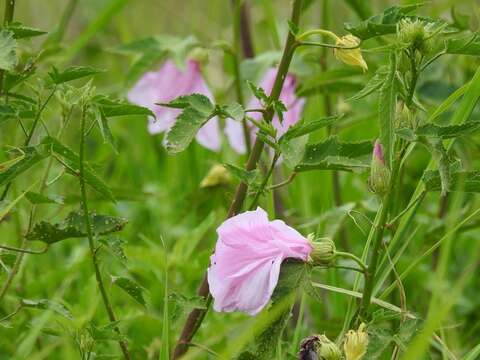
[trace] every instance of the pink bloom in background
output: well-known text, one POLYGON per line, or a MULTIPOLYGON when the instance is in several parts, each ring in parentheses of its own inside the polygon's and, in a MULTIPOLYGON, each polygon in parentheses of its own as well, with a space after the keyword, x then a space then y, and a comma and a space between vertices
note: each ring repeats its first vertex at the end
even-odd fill
POLYGON ((282 261, 287 258, 294 258, 306 261, 313 248, 306 238, 280 220, 269 221, 267 213, 262 208, 258 208, 254 211, 248 211, 226 220, 217 230, 218 237, 215 252, 211 257, 211 264, 208 270, 208 281, 211 293, 214 299, 214 310, 226 312, 239 311, 254 315, 261 311, 268 303, 278 281, 282 261))
MULTIPOLYGON (((305 101, 303 98, 297 98, 295 94, 296 80, 295 76, 288 73, 285 79, 280 98, 288 110, 284 114, 283 122, 281 124, 277 115, 274 116, 272 123, 277 131, 278 138, 285 133, 289 127, 293 125, 299 121, 305 101)), ((242 154, 246 152, 246 147, 244 139, 242 124, 231 119, 226 119, 225 132, 230 143, 234 150, 242 154)), ((277 71, 275 68, 270 68, 264 76, 259 85, 269 95, 273 87, 277 71)), ((260 101, 253 96, 248 105, 247 109, 255 109, 262 108, 260 101)), ((260 121, 263 114, 256 112, 248 114, 254 119, 260 121)))
MULTIPOLYGON (((176 117, 180 114, 181 110, 155 105, 155 103, 166 103, 180 96, 195 93, 203 94, 213 101, 213 96, 201 74, 199 64, 193 60, 188 60, 184 70, 177 67, 174 62, 170 60, 166 60, 158 71, 145 73, 130 91, 127 96, 129 101, 135 104, 146 107, 154 112, 157 119, 149 119, 148 129, 151 134, 155 134, 167 131, 172 127, 175 122, 176 117)), ((201 128, 197 134, 196 139, 198 143, 207 148, 214 151, 219 151, 221 146, 221 140, 218 119, 219 118, 215 117, 210 120, 201 128)))

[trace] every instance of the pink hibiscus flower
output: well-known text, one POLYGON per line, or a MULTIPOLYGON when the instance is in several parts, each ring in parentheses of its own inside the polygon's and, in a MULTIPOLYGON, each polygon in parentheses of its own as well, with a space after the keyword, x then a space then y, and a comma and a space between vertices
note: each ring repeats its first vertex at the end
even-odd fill
POLYGON ((218 237, 215 252, 211 257, 211 264, 208 270, 208 281, 211 293, 214 299, 213 310, 226 312, 239 311, 254 315, 261 311, 268 303, 278 282, 281 264, 287 258, 296 258, 306 262, 312 250, 312 246, 306 238, 280 220, 269 221, 267 214, 263 209, 258 208, 254 211, 248 211, 226 220, 217 230, 218 237))
MULTIPOLYGON (((149 108, 156 116, 156 120, 152 118, 149 121, 148 129, 151 134, 155 134, 167 131, 172 127, 181 110, 155 105, 155 103, 166 103, 180 96, 195 93, 203 94, 213 101, 213 96, 201 74, 199 63, 193 60, 188 60, 184 71, 177 67, 174 62, 170 60, 166 60, 158 71, 145 73, 129 92, 127 97, 130 102, 149 108)), ((196 136, 197 142, 206 148, 215 151, 219 151, 221 146, 221 139, 219 127, 218 118, 214 117, 207 122, 198 132, 196 136)))
MULTIPOLYGON (((299 121, 306 100, 302 98, 297 98, 295 94, 296 80, 295 76, 291 74, 287 74, 284 83, 280 97, 287 109, 284 116, 282 124, 276 114, 271 122, 277 131, 278 138, 285 133, 289 127, 295 124, 299 121)), ((225 126, 225 133, 230 143, 234 150, 241 154, 246 153, 246 148, 243 131, 242 123, 227 118, 225 126)), ((264 89, 269 95, 273 87, 277 71, 275 68, 270 68, 266 73, 258 86, 264 89)), ((260 101, 254 97, 249 102, 247 109, 255 109, 262 108, 260 101)), ((262 118, 262 114, 257 112, 248 114, 253 118, 259 122, 262 118)), ((252 130, 253 136, 254 139, 254 134, 252 130)))

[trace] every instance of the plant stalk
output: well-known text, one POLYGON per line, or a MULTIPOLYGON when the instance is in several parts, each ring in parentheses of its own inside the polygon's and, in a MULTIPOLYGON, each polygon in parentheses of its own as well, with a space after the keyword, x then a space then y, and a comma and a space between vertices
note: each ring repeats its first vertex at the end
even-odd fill
MULTIPOLYGON (((212 300, 209 290, 207 277, 205 273, 201 286, 198 291, 198 295, 206 299, 206 309, 194 309, 189 315, 185 323, 179 339, 176 345, 173 355, 173 360, 178 359, 188 350, 189 344, 200 326, 212 300)), ((294 53, 296 41, 294 35, 289 32, 282 57, 270 96, 270 104, 274 100, 278 100, 294 53)), ((228 212, 228 217, 232 217, 241 211, 247 193, 248 185, 242 181, 237 188, 232 203, 228 212)), ((265 144, 257 137, 254 144, 246 165, 246 170, 250 171, 256 168, 259 159, 265 144)), ((302 0, 294 0, 291 18, 292 23, 299 25, 302 4, 302 0)), ((271 106, 266 109, 263 119, 267 122, 271 122, 274 115, 274 110, 271 106)))
MULTIPOLYGON (((15 7, 15 0, 5 0, 5 4, 4 17, 3 25, 4 27, 11 23, 13 19, 15 7)), ((0 70, 0 95, 3 94, 3 90, 4 76, 5 72, 4 70, 0 70)))
MULTIPOLYGON (((87 236, 98 288, 99 288, 104 305, 111 323, 115 323, 117 320, 105 288, 100 270, 91 226, 88 207, 85 181, 84 176, 85 169, 84 164, 85 131, 86 115, 86 109, 85 106, 82 110, 81 121, 81 131, 79 155, 79 179, 81 194, 81 201, 83 212, 87 236)), ((124 340, 121 339, 117 341, 119 344, 125 359, 130 360, 131 358, 126 344, 124 340)), ((118 326, 114 326, 114 329, 120 337, 122 335, 118 326)))

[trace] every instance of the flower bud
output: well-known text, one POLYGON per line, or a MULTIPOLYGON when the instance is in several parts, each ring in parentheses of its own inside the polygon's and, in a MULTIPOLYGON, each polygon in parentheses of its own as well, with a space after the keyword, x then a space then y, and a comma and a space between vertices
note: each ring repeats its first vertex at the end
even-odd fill
POLYGON ((381 196, 385 195, 389 188, 390 178, 390 171, 385 161, 384 156, 383 147, 379 140, 376 140, 373 151, 371 165, 371 171, 369 181, 369 187, 372 192, 376 194, 381 196))
POLYGON ((325 238, 318 241, 313 241, 312 243, 313 249, 311 253, 310 252, 310 257, 314 265, 321 266, 326 266, 330 264, 334 260, 336 251, 335 244, 331 239, 325 238))
POLYGON ((224 166, 219 164, 214 164, 211 168, 200 184, 200 188, 215 187, 213 186, 225 185, 229 183, 231 179, 231 177, 228 171, 224 166))
MULTIPOLYGON (((334 54, 337 59, 349 65, 356 66, 360 66, 365 73, 368 69, 367 64, 363 58, 359 47, 351 49, 346 49, 334 48, 334 54)), ((347 47, 354 47, 360 45, 360 39, 350 34, 349 34, 336 40, 336 46, 347 47)))
POLYGON ((315 335, 308 337, 302 341, 300 350, 299 355, 299 359, 302 360, 320 359, 325 360, 341 360, 341 352, 335 343, 331 341, 324 335, 315 335))
POLYGON ((431 39, 429 39, 429 32, 426 25, 420 20, 413 21, 407 18, 408 19, 402 19, 397 25, 397 36, 400 42, 410 46, 414 49, 425 55, 429 53, 432 49, 433 45, 431 39))
POLYGON ((201 47, 196 47, 190 52, 188 57, 193 60, 200 64, 207 64, 209 60, 209 50, 206 49, 201 47))
POLYGON ((366 326, 363 322, 357 330, 349 330, 345 336, 344 349, 346 360, 361 360, 364 356, 366 354, 369 340, 368 338, 368 334, 366 330, 366 326))

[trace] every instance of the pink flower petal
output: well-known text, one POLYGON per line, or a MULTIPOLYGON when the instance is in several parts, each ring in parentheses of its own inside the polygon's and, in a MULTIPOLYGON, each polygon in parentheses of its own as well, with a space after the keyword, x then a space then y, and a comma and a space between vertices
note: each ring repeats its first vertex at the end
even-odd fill
MULTIPOLYGON (((213 100, 213 96, 202 76, 199 65, 195 60, 188 60, 184 70, 178 68, 174 62, 170 60, 166 60, 157 72, 147 72, 142 77, 129 92, 127 96, 130 102, 146 107, 153 111, 156 115, 156 119, 149 119, 148 129, 151 134, 155 134, 167 131, 172 127, 181 111, 178 109, 174 109, 157 105, 154 103, 166 103, 182 95, 188 95, 194 93, 202 94, 213 100)), ((208 121, 198 132, 196 138, 199 144, 213 151, 219 151, 221 147, 221 139, 218 118, 215 117, 208 121)))
POLYGON ((219 311, 241 311, 254 315, 263 309, 268 303, 277 284, 282 261, 287 258, 296 258, 306 261, 312 248, 308 240, 295 230, 279 220, 269 221, 267 213, 262 208, 258 208, 254 211, 248 211, 227 220, 217 228, 218 237, 215 253, 211 258, 211 264, 208 270, 208 280, 211 293, 214 299, 214 310, 219 311))

